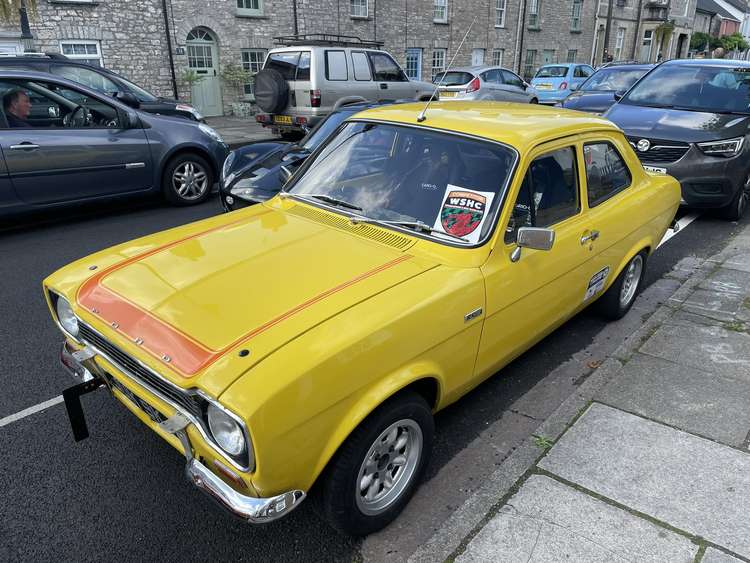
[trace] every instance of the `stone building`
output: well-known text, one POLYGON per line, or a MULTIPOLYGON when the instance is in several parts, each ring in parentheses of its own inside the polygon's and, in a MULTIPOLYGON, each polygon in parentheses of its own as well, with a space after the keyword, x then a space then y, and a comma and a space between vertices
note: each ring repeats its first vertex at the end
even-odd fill
MULTIPOLYGON (((222 72, 231 62, 257 72, 275 36, 312 33, 351 35, 384 42, 384 47, 400 62, 411 77, 429 80, 455 57, 454 65, 500 64, 530 78, 539 65, 550 62, 592 62, 595 42, 602 48, 601 22, 606 16, 606 1, 593 0, 201 0, 128 0, 116 4, 107 0, 37 0, 37 14, 31 19, 32 50, 58 52, 110 68, 159 95, 191 99, 207 116, 231 113, 233 103, 252 98, 252 87, 232 85, 222 80, 222 72), (197 83, 185 81, 188 69, 203 78, 197 83), (456 55, 456 50, 469 29, 465 44, 456 55)), ((661 46, 664 56, 677 50, 675 35, 684 36, 682 11, 689 12, 692 23, 695 0, 672 0, 669 17, 678 24, 670 38, 653 31, 667 20, 644 20, 636 31, 628 5, 641 0, 617 0, 618 12, 611 41, 614 46, 619 27, 625 27, 630 42, 652 29, 652 44, 661 46)), ((21 48, 17 23, 0 23, 0 52, 21 48)), ((623 52, 630 58, 629 44, 623 37, 623 52)), ((658 50, 655 46, 649 58, 655 58, 658 50)))

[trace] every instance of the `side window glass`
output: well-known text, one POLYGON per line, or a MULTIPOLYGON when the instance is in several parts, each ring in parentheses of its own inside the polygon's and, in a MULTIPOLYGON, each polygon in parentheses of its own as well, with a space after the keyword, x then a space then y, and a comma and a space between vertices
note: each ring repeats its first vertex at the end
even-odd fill
POLYGON ((326 52, 326 79, 334 81, 346 81, 348 78, 348 71, 345 51, 341 50, 330 50, 326 52))
POLYGON ((588 144, 584 146, 584 160, 586 169, 587 189, 587 196, 589 207, 593 207, 605 201, 617 193, 625 189, 631 185, 632 179, 630 172, 626 164, 614 146, 606 142, 588 144))
POLYGON ((103 75, 90 69, 81 66, 63 65, 52 65, 51 69, 52 73, 110 95, 115 93, 121 89, 112 81, 103 75))
POLYGON ((370 81, 372 77, 368 60, 366 54, 363 52, 351 52, 355 80, 364 81, 370 81))
POLYGON ((502 71, 503 82, 508 85, 515 86, 521 88, 522 86, 522 82, 520 78, 514 74, 508 71, 502 71))
POLYGON ((296 80, 301 80, 310 81, 310 52, 302 52, 300 55, 299 61, 296 72, 296 80))
POLYGON ((405 76, 399 66, 395 63, 391 57, 383 53, 374 53, 370 52, 369 56, 373 66, 374 72, 374 80, 388 82, 405 81, 405 76))
POLYGON ((495 84, 501 83, 500 74, 499 70, 489 70, 482 74, 482 79, 486 82, 490 83, 495 84))
POLYGON ((518 228, 525 226, 546 228, 578 213, 580 208, 575 152, 572 146, 538 156, 531 164, 525 175, 505 236, 506 243, 514 242, 518 228))
POLYGON ((269 54, 265 63, 264 68, 269 69, 273 69, 279 72, 285 80, 295 80, 300 54, 299 50, 293 52, 279 52, 269 54))

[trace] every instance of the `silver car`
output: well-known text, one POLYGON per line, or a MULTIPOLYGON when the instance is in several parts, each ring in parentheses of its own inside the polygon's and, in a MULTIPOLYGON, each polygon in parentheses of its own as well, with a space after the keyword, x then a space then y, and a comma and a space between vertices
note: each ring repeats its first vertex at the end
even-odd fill
POLYGON ((512 71, 498 66, 477 66, 453 68, 443 73, 437 74, 432 82, 440 84, 439 95, 440 100, 481 100, 502 101, 522 103, 538 103, 538 96, 535 89, 512 71))

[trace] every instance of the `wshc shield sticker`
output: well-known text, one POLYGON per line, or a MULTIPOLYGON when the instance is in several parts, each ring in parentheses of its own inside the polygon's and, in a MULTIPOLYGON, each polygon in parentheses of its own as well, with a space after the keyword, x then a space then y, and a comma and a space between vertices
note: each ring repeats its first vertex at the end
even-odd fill
POLYGON ((487 214, 495 194, 494 192, 483 192, 465 189, 448 184, 444 195, 443 203, 435 223, 434 228, 449 234, 461 237, 472 243, 478 243, 481 234, 482 226, 487 218, 487 214))
POLYGON ((609 267, 605 267, 594 275, 589 282, 586 293, 584 297, 584 302, 590 299, 604 288, 610 269, 609 267))

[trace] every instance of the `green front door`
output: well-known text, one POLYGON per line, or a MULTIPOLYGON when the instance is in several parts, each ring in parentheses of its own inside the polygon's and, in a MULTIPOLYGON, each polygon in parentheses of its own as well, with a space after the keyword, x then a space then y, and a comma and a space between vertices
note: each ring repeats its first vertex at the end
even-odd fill
POLYGON ((197 28, 188 33, 187 42, 188 65, 190 70, 194 71, 201 79, 192 85, 191 98, 192 104, 205 116, 215 116, 223 114, 221 95, 219 71, 218 50, 216 42, 208 30, 197 28))

